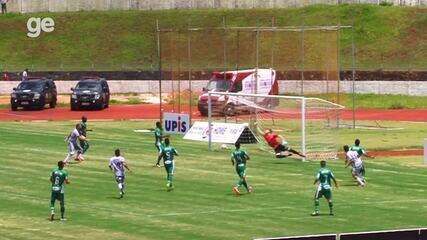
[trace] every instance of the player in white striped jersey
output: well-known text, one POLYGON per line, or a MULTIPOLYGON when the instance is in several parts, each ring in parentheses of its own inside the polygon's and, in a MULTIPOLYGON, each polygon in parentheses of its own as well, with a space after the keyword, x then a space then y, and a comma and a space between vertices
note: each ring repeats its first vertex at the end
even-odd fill
POLYGON ((128 166, 126 162, 124 157, 121 156, 120 149, 116 149, 115 152, 115 156, 110 159, 109 166, 110 170, 114 171, 116 181, 118 185, 118 187, 120 191, 120 198, 123 198, 125 191, 124 193, 125 185, 125 168, 129 171, 131 171, 128 166))
POLYGON ((353 151, 349 150, 349 146, 345 145, 343 148, 345 153, 346 159, 346 168, 351 165, 352 167, 352 174, 353 176, 361 187, 364 187, 366 184, 366 182, 363 174, 364 170, 363 162, 357 151, 353 151))
POLYGON ((78 140, 83 141, 88 141, 88 139, 84 136, 80 134, 81 128, 82 128, 81 124, 77 123, 75 128, 65 139, 68 144, 68 153, 66 157, 63 161, 66 164, 68 164, 68 161, 74 157, 76 161, 80 162, 84 161, 83 152, 83 150, 78 142, 78 140))

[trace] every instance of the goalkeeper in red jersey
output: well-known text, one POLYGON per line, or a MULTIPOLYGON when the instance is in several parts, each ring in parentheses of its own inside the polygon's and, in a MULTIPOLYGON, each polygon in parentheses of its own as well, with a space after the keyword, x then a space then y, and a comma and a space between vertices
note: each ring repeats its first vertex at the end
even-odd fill
POLYGON ((255 124, 256 128, 259 134, 263 136, 268 145, 273 148, 275 152, 276 158, 283 158, 296 154, 303 158, 307 157, 303 154, 291 148, 282 136, 276 134, 272 129, 268 129, 264 131, 263 131, 258 127, 256 123, 255 124))

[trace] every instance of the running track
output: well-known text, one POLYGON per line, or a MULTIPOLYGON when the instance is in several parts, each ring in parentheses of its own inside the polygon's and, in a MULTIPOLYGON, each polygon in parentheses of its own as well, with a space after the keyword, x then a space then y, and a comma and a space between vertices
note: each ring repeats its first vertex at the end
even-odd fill
MULTIPOLYGON (((80 119, 83 114, 90 119, 105 120, 117 120, 140 119, 159 119, 159 105, 153 104, 142 104, 140 105, 114 105, 107 109, 100 111, 72 111, 68 108, 61 108, 29 111, 23 111, 21 110, 13 112, 8 109, 0 109, 0 121, 24 121, 47 120, 51 121, 68 120, 75 120, 80 119)), ((370 109, 360 109, 356 110, 356 120, 379 120, 404 121, 427 122, 427 108, 423 109, 412 109, 392 110, 370 109)), ((352 120, 352 111, 347 109, 342 111, 341 118, 345 120, 352 120)), ((196 108, 193 111, 193 118, 201 118, 196 108)))

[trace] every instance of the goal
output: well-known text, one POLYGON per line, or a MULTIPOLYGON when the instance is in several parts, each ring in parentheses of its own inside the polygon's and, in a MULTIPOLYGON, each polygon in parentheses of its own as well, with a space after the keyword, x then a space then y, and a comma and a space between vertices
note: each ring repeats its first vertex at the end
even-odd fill
MULTIPOLYGON (((298 96, 264 95, 258 94, 247 94, 223 92, 210 92, 208 95, 208 117, 209 127, 214 122, 247 123, 248 127, 256 137, 258 145, 261 149, 268 151, 274 151, 267 144, 263 137, 264 130, 271 129, 277 134, 283 137, 289 146, 307 156, 308 160, 317 160, 336 159, 338 147, 338 129, 341 111, 344 107, 340 105, 323 99, 298 96), (221 104, 218 103, 220 98, 221 104)), ((212 148, 212 142, 209 140, 209 147, 212 148)), ((247 137, 242 134, 241 138, 247 137)))

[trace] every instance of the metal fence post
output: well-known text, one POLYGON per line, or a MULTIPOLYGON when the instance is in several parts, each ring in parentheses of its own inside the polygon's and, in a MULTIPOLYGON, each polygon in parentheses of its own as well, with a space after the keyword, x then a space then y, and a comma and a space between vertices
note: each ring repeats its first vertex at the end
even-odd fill
POLYGON ((212 116, 212 107, 211 98, 211 94, 212 93, 208 92, 208 145, 209 151, 212 151, 212 133, 211 135, 212 128, 211 124, 212 120, 211 118, 212 116))
POLYGON ((354 15, 353 18, 352 35, 351 33, 352 41, 352 81, 352 111, 353 125, 353 129, 355 129, 356 122, 355 117, 356 119, 355 112, 355 73, 356 69, 355 54, 356 54, 355 51, 354 32, 354 15))
MULTIPOLYGON (((191 31, 187 30, 187 42, 188 66, 188 71, 189 89, 189 112, 189 116, 190 126, 192 123, 192 106, 193 102, 192 97, 192 66, 191 47, 191 31)), ((190 28, 190 24, 188 24, 188 28, 190 28)))
POLYGON ((163 76, 162 71, 162 60, 161 49, 160 34, 161 34, 160 30, 159 23, 158 19, 156 19, 156 23, 157 41, 158 61, 159 81, 158 79, 159 89, 159 118, 161 123, 162 121, 162 80, 163 76))

